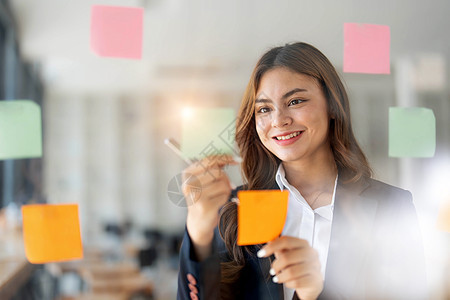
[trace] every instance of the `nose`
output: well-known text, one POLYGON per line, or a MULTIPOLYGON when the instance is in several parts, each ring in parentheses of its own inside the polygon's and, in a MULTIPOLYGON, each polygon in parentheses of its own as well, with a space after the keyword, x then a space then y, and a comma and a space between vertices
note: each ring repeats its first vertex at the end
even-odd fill
POLYGON ((274 127, 279 128, 287 126, 291 124, 292 123, 292 119, 290 115, 286 112, 283 110, 278 110, 273 114, 272 125, 274 127))

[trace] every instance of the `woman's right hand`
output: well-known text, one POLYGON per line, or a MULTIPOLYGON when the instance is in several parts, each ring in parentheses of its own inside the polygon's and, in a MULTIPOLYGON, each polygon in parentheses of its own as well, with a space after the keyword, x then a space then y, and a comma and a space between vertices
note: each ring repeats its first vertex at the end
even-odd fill
POLYGON ((214 233, 214 228, 218 225, 219 210, 227 201, 230 195, 232 188, 227 175, 223 169, 226 165, 233 164, 237 164, 230 155, 221 155, 219 156, 209 156, 200 161, 194 163, 183 171, 183 181, 182 190, 188 204, 187 225, 187 229, 190 237, 195 249, 197 260, 201 261, 208 257, 211 251, 211 244, 214 233))

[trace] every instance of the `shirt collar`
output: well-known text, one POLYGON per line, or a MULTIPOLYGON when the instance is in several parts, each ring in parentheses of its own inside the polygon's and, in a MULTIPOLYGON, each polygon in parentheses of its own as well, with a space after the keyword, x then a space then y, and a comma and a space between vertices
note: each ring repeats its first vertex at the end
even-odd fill
POLYGON ((281 191, 283 191, 285 186, 284 183, 284 181, 287 181, 285 177, 285 171, 283 165, 280 163, 276 173, 276 177, 275 178, 276 182, 279 187, 281 191))
POLYGON ((320 215, 324 218, 331 221, 332 219, 334 207, 338 179, 338 175, 337 175, 335 180, 333 193, 332 197, 332 201, 330 205, 320 207, 314 210, 314 212, 320 215))
MULTIPOLYGON (((337 175, 335 180, 333 194, 332 199, 332 203, 329 205, 320 207, 314 210, 314 214, 315 213, 319 214, 322 217, 327 219, 328 220, 332 220, 332 218, 334 207, 336 192, 337 185, 338 179, 338 175, 337 175)), ((285 171, 283 166, 280 162, 276 175, 275 180, 281 191, 283 191, 285 187, 291 190, 287 187, 291 186, 291 188, 295 189, 294 187, 289 184, 285 176, 285 171)), ((297 193, 300 194, 300 195, 303 201, 309 206, 305 200, 304 201, 303 196, 301 196, 300 192, 297 193)))

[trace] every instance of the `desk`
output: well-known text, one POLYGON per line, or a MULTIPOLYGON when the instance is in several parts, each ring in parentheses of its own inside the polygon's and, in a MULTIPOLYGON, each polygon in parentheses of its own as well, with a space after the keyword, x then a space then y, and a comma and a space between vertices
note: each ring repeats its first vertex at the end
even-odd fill
POLYGON ((88 285, 91 292, 100 295, 122 295, 126 299, 130 298, 130 296, 136 293, 142 293, 146 295, 152 295, 154 289, 152 281, 142 275, 138 267, 132 264, 126 263, 109 264, 103 263, 96 263, 98 264, 86 265, 81 268, 81 275, 82 277, 88 285))
POLYGON ((7 230, 4 226, 0 231, 0 299, 8 299, 15 295, 19 289, 28 279, 33 271, 36 267, 28 262, 25 257, 21 232, 19 228, 14 228, 7 230))
POLYGON ((138 267, 133 264, 129 263, 120 263, 110 264, 102 262, 98 262, 96 263, 92 263, 88 265, 84 264, 81 268, 81 272, 86 274, 94 278, 109 280, 110 279, 127 278, 139 275, 140 271, 138 267))
MULTIPOLYGON (((141 273, 138 267, 133 263, 117 263, 111 264, 103 262, 100 255, 96 254, 94 255, 88 255, 82 260, 51 264, 46 264, 49 267, 53 266, 56 271, 55 277, 66 272, 76 272, 88 285, 89 290, 85 293, 80 294, 80 299, 103 299, 122 300, 129 299, 131 295, 138 293, 151 297, 154 287, 152 282, 141 273)), ((39 266, 31 264, 26 260, 22 236, 22 232, 20 228, 8 228, 0 222, 0 300, 7 300, 18 294, 23 286, 26 284, 32 274, 39 266)))
POLYGON ((82 293, 73 297, 68 296, 59 298, 59 300, 100 300, 104 299, 113 300, 128 300, 132 295, 139 294, 146 299, 150 298, 154 291, 154 286, 152 281, 142 274, 139 268, 135 263, 129 262, 107 262, 87 257, 81 261, 77 261, 54 264, 56 274, 63 274, 69 272, 77 273, 87 286, 87 289, 82 293))
POLYGON ((0 258, 0 299, 9 299, 16 294, 20 287, 27 281, 35 267, 31 264, 25 259, 9 260, 6 259, 2 260, 0 258))

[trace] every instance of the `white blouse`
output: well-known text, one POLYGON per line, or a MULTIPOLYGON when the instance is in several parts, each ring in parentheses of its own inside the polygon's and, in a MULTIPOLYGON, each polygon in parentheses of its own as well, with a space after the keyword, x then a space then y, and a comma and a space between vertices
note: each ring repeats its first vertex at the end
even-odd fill
MULTIPOLYGON (((320 207, 313 210, 309 205, 304 198, 296 188, 289 184, 285 176, 285 171, 281 163, 276 174, 276 182, 281 190, 287 189, 289 193, 288 209, 286 221, 282 233, 283 236, 291 236, 307 240, 310 245, 318 252, 322 275, 325 279, 326 264, 327 260, 331 231, 337 181, 336 177, 332 199, 332 201, 330 205, 320 207)), ((285 299, 292 299, 295 290, 290 288, 284 287, 284 293, 285 299)))

